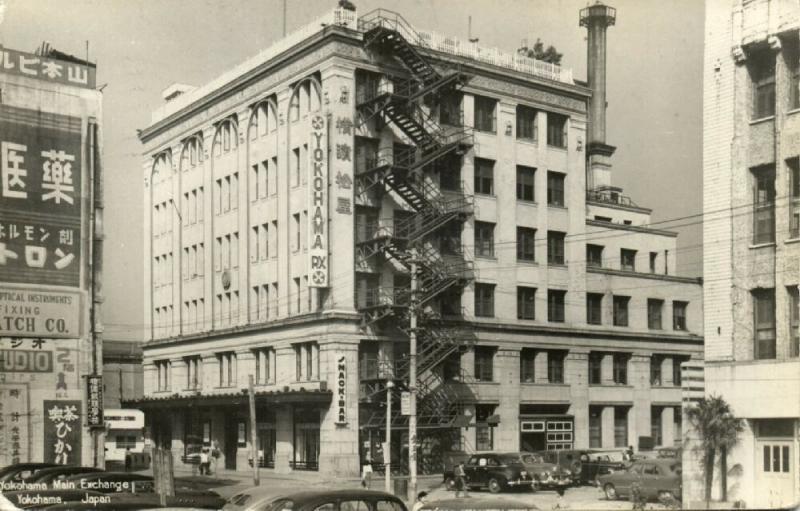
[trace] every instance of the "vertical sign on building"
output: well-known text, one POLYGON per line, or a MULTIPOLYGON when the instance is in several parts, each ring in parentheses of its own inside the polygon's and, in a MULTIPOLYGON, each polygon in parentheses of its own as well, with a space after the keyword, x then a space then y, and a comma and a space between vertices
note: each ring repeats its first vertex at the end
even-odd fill
POLYGON ((5 382, 0 389, 0 458, 4 458, 10 465, 30 460, 29 447, 30 414, 28 407, 29 394, 28 389, 28 384, 24 383, 13 384, 5 382))
POLYGON ((336 407, 337 413, 336 424, 347 424, 347 393, 347 377, 346 356, 342 355, 337 360, 336 397, 336 407))
POLYGON ((87 415, 87 425, 91 427, 104 427, 103 405, 102 377, 97 375, 91 375, 87 377, 87 402, 88 406, 87 415))
POLYGON ((44 420, 44 453, 43 462, 67 465, 81 465, 82 424, 81 415, 81 400, 43 400, 44 420))
POLYGON ((82 182, 81 119, 76 117, 0 105, 0 282, 11 283, 80 287, 82 182))
POLYGON ((311 131, 309 147, 309 191, 308 218, 309 248, 308 252, 310 273, 309 287, 323 288, 329 286, 328 257, 329 228, 328 223, 328 179, 327 156, 327 123, 324 114, 316 113, 311 117, 311 131))

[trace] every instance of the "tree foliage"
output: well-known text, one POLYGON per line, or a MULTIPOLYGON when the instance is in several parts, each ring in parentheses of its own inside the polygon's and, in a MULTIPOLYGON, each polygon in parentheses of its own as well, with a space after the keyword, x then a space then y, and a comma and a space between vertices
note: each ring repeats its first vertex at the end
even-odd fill
POLYGON ((557 65, 560 65, 563 54, 558 52, 556 48, 552 45, 548 45, 546 49, 541 39, 537 38, 537 39, 533 46, 531 47, 524 46, 518 49, 518 53, 525 56, 550 63, 557 65))

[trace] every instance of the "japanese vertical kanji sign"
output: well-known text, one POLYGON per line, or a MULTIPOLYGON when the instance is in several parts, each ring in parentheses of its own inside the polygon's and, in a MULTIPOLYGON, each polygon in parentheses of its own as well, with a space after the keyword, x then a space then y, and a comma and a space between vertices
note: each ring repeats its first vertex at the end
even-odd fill
POLYGON ((309 149, 309 185, 308 224, 309 248, 308 252, 310 277, 308 286, 320 288, 329 286, 328 261, 329 228, 328 223, 328 199, 327 132, 327 122, 324 115, 317 113, 311 117, 311 131, 309 149))
POLYGON ((4 382, 0 389, 0 465, 7 465, 30 461, 29 437, 30 417, 28 402, 28 385, 23 383, 14 383, 4 382))
POLYGON ((81 249, 81 226, 83 167, 81 144, 81 118, 0 105, 0 282, 80 287, 81 249))
POLYGON ((81 465, 81 451, 82 429, 81 404, 80 400, 43 400, 44 422, 44 451, 43 462, 70 465, 81 465))
POLYGON ((87 401, 88 405, 87 416, 87 425, 93 427, 104 426, 103 405, 103 398, 102 377, 97 375, 91 375, 87 377, 87 401))

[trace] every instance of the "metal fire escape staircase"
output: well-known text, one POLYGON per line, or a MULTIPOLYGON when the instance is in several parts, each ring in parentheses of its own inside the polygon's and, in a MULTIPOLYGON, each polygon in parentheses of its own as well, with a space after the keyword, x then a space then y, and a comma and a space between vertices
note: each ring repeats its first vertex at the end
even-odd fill
MULTIPOLYGON (((441 255, 430 242, 430 238, 451 221, 463 222, 473 211, 473 200, 463 194, 445 195, 426 176, 425 171, 454 154, 463 154, 473 143, 472 132, 466 128, 443 129, 421 106, 421 101, 430 101, 463 85, 469 78, 458 69, 450 68, 443 73, 434 68, 415 46, 424 47, 424 41, 399 14, 379 9, 362 17, 359 21, 366 48, 391 55, 409 71, 412 79, 392 78, 382 86, 358 92, 357 106, 363 118, 381 116, 398 127, 415 145, 376 153, 357 176, 363 191, 378 186, 392 190, 410 206, 415 214, 394 222, 394 226, 368 229, 369 235, 357 243, 358 257, 363 261, 378 254, 392 259, 410 270, 414 262, 418 271, 416 302, 412 304, 410 288, 378 288, 370 291, 361 309, 364 327, 378 327, 390 317, 392 325, 410 335, 410 307, 417 311, 417 425, 422 428, 453 428, 462 420, 460 405, 464 400, 464 386, 445 382, 439 367, 448 356, 471 345, 468 330, 455 328, 425 306, 453 286, 464 286, 473 276, 472 263, 460 255, 441 255)), ((393 391, 398 397, 409 380, 409 361, 407 357, 382 366, 377 378, 365 384, 367 401, 382 403, 384 410, 374 412, 364 425, 369 428, 379 428, 385 425, 385 380, 391 378, 398 382, 393 391)), ((392 412, 392 427, 403 427, 408 419, 398 411, 392 412)))

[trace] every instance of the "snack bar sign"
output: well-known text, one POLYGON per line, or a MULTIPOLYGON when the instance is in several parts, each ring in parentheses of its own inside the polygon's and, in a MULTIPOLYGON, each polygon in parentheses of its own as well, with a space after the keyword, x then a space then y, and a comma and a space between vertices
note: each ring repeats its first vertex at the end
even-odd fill
POLYGON ((81 147, 81 118, 0 105, 0 282, 80 287, 83 163, 81 147))
POLYGON ((329 200, 328 185, 327 152, 327 125, 326 118, 320 114, 315 114, 311 119, 311 129, 309 157, 310 161, 309 170, 309 213, 308 218, 309 248, 308 252, 310 273, 309 287, 325 288, 329 286, 328 259, 328 204, 329 200))

